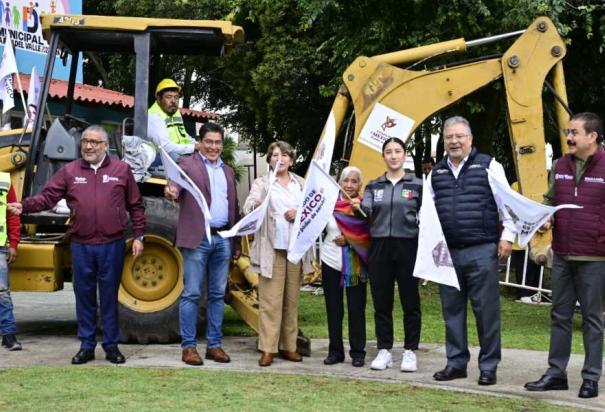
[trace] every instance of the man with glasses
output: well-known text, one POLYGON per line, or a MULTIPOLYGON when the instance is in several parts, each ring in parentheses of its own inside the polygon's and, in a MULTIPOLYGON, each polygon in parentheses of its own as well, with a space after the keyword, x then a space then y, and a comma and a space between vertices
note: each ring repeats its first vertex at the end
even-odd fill
POLYGON ((99 292, 100 314, 103 327, 103 347, 107 360, 113 363, 125 363, 125 358, 119 350, 118 301, 117 297, 122 272, 125 249, 125 230, 130 215, 134 237, 132 244, 132 253, 136 258, 142 253, 145 222, 143 201, 129 166, 125 163, 108 155, 108 135, 101 126, 93 125, 84 130, 81 140, 81 159, 74 160, 63 167, 53 176, 39 194, 25 199, 21 203, 15 202, 7 204, 10 213, 18 215, 24 212, 38 212, 53 207, 64 197, 71 212, 69 233, 71 240, 71 257, 78 329, 77 333, 81 343, 80 350, 72 359, 72 364, 83 364, 95 359, 97 315, 97 287, 99 292))
POLYGON ((148 139, 152 141, 157 147, 162 147, 175 160, 180 156, 190 154, 200 149, 198 144, 190 137, 185 129, 183 119, 179 111, 179 105, 181 88, 173 79, 164 79, 158 83, 156 90, 156 102, 148 109, 148 139))
POLYGON ((204 217, 192 194, 171 182, 165 187, 165 194, 168 199, 178 200, 180 207, 175 243, 182 253, 184 266, 184 288, 179 303, 182 362, 191 365, 202 365, 203 361, 197 350, 197 332, 196 327, 202 286, 207 284, 206 327, 207 349, 205 358, 223 363, 230 362, 230 358, 221 347, 223 335, 222 330, 224 300, 230 260, 239 256, 240 245, 237 238, 224 239, 217 233, 232 227, 239 220, 239 210, 234 171, 220 159, 223 147, 224 130, 220 125, 213 123, 205 123, 200 130, 198 140, 200 150, 192 156, 182 157, 178 164, 202 192, 209 206, 211 217, 211 240, 206 239, 204 217))
POLYGON ((479 360, 480 375, 478 385, 492 385, 497 383, 496 370, 501 357, 498 258, 506 260, 510 255, 515 234, 514 226, 509 219, 505 219, 503 232, 500 236, 498 208, 488 180, 487 170, 506 179, 502 165, 490 156, 479 152, 471 146, 473 137, 469 123, 464 117, 456 116, 446 120, 444 124, 444 146, 447 156, 435 165, 427 180, 431 191, 460 285, 460 290, 450 286, 440 285, 440 293, 443 315, 446 326, 446 346, 447 366, 433 375, 436 381, 446 381, 467 377, 467 365, 470 359, 467 336, 467 302, 469 298, 475 316, 480 345, 479 360))
MULTIPOLYGON (((603 120, 595 113, 585 112, 573 116, 565 133, 569 152, 556 161, 549 179, 549 188, 545 196, 545 203, 555 206, 566 203, 581 205, 582 209, 564 209, 556 212, 553 222, 553 241, 551 331, 550 347, 548 361, 549 367, 544 375, 537 381, 526 383, 525 388, 530 391, 568 390, 566 369, 570 356, 573 324, 572 320, 577 300, 579 301, 582 318, 583 340, 585 351, 585 359, 581 374, 583 379, 578 396, 582 398, 592 398, 598 396, 598 382, 602 373, 603 351, 603 324, 602 319, 605 282, 605 238, 603 224, 605 217, 605 153, 601 144, 603 133, 603 120)), ((549 229, 552 222, 547 222, 542 229, 549 229)))

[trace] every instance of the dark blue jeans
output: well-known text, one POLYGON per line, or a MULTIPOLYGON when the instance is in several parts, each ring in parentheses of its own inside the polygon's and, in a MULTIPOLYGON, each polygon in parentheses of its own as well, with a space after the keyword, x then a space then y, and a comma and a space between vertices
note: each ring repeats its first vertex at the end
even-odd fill
POLYGON ((224 299, 231 256, 231 239, 225 239, 218 235, 212 235, 212 244, 205 238, 196 249, 179 248, 183 256, 184 270, 184 287, 179 304, 181 344, 182 348, 195 347, 197 343, 196 334, 196 325, 202 288, 206 283, 206 273, 208 286, 206 316, 206 326, 207 348, 220 347, 223 336, 222 331, 224 299))
POLYGON ((16 332, 16 324, 13 312, 13 305, 10 293, 9 282, 9 277, 7 259, 6 248, 0 248, 0 334, 4 335, 15 334, 16 332))
POLYGON ((103 348, 116 347, 119 341, 118 308, 118 292, 122 272, 125 249, 125 242, 122 238, 112 242, 101 244, 84 244, 75 242, 71 243, 72 266, 73 272, 73 284, 76 301, 76 313, 78 325, 78 337, 81 341, 81 349, 92 350, 96 347, 97 303, 97 284, 99 293, 101 319, 103 327, 103 348))

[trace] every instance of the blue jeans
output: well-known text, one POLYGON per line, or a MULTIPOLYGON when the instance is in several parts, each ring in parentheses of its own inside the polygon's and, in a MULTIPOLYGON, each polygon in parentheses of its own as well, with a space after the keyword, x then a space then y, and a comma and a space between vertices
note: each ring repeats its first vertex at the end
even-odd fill
POLYGON ((15 334, 16 332, 16 324, 13 312, 13 305, 10 293, 9 284, 9 279, 7 259, 6 248, 0 248, 0 334, 4 335, 15 334))
POLYGON ((184 288, 179 303, 181 344, 181 348, 195 347, 197 343, 196 334, 196 324, 198 316, 200 298, 202 288, 205 283, 205 276, 208 272, 207 284, 206 330, 207 348, 220 347, 223 338, 222 329, 224 298, 227 282, 231 253, 230 239, 224 239, 218 235, 212 235, 212 244, 205 238, 196 249, 180 248, 183 257, 184 267, 184 288))
POLYGON ((101 319, 103 327, 103 348, 116 347, 119 341, 118 308, 118 292, 122 272, 125 249, 125 242, 123 238, 109 243, 99 244, 85 244, 72 242, 71 247, 73 278, 73 284, 76 301, 77 333, 81 343, 81 349, 94 350, 96 343, 97 309, 97 285, 98 285, 101 319))

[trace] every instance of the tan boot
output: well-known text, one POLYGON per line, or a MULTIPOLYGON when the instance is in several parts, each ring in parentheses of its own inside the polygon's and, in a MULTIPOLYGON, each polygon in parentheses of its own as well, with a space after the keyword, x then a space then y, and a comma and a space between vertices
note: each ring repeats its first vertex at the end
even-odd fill
POLYGON ((184 348, 182 352, 182 361, 187 364, 196 366, 203 365, 203 361, 196 348, 194 347, 190 347, 188 348, 184 348))

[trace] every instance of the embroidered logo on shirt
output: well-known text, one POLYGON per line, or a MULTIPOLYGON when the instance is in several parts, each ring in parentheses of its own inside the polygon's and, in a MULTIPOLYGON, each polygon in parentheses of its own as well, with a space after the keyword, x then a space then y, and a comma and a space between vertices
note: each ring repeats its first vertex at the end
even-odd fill
POLYGON ((414 195, 414 191, 413 190, 403 189, 401 193, 401 197, 410 200, 412 200, 414 195))
POLYGON ((382 201, 384 193, 384 189, 375 189, 374 192, 374 200, 377 201, 382 201))
POLYGON ((448 172, 448 170, 444 169, 438 169, 434 171, 434 173, 439 174, 449 173, 448 172))
POLYGON ((467 168, 470 169, 478 168, 482 168, 484 167, 480 164, 475 164, 471 165, 467 168))
POLYGON ((587 182, 594 183, 598 183, 602 184, 605 183, 605 179, 604 179, 600 177, 590 177, 588 176, 583 179, 587 182))
POLYGON ((571 175, 565 174, 561 174, 557 173, 556 175, 555 173, 555 180, 573 180, 573 176, 571 175))
POLYGON ((107 183, 113 181, 119 181, 119 178, 115 177, 109 176, 106 174, 105 173, 102 177, 102 181, 103 183, 107 183))
POLYGON ((76 184, 86 184, 87 182, 87 181, 86 177, 80 177, 76 176, 73 183, 76 184))

